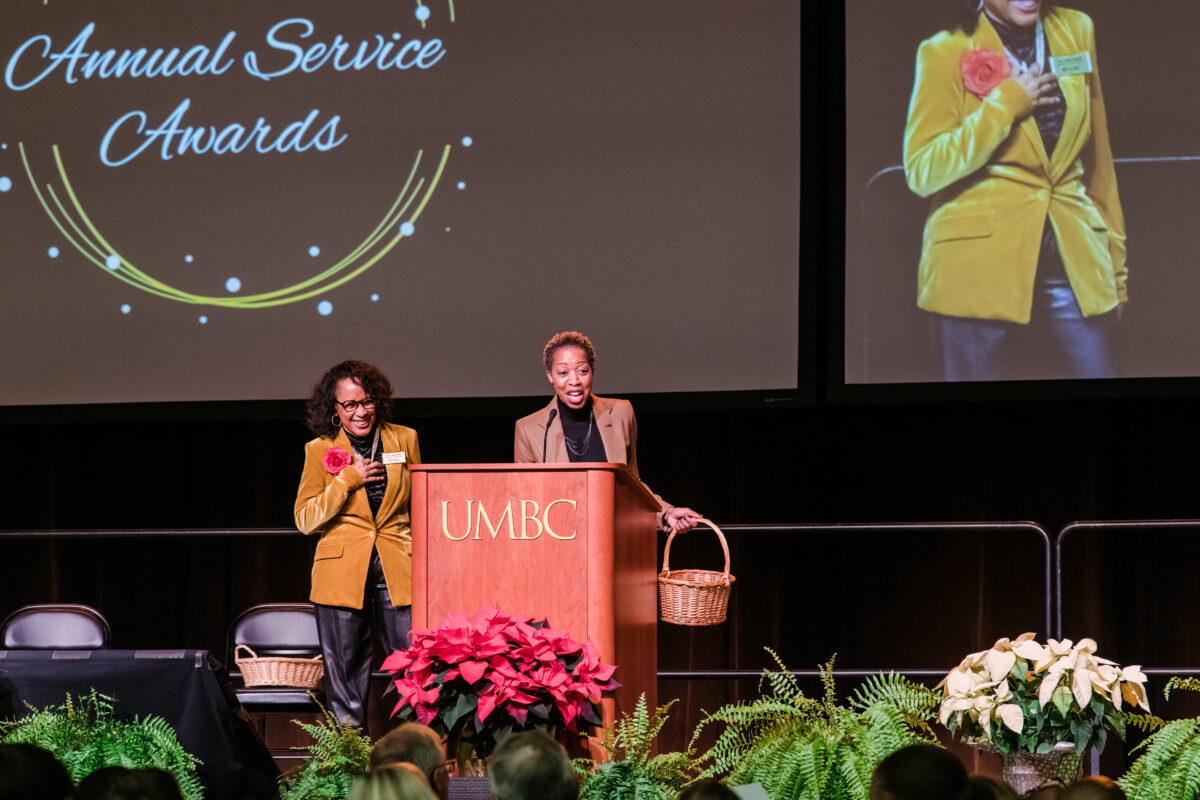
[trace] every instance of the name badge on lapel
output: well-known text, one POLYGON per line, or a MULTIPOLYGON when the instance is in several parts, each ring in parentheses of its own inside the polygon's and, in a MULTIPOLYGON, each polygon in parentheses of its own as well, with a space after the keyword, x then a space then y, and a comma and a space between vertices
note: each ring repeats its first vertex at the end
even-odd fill
POLYGON ((1093 70, 1090 53, 1082 52, 1056 57, 1049 58, 1051 72, 1060 77, 1067 77, 1080 74, 1090 74, 1093 70))
POLYGON ((403 450, 397 452, 383 452, 381 461, 383 465, 402 464, 406 464, 406 454, 403 450))

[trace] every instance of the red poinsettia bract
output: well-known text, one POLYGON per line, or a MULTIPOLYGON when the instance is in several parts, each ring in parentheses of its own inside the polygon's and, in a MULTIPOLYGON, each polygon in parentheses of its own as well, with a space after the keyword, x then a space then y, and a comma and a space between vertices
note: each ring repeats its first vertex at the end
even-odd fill
POLYGON ((613 676, 616 667, 601 663, 598 651, 591 642, 579 643, 543 622, 511 614, 491 605, 473 616, 460 612, 447 616, 438 628, 413 631, 409 649, 394 652, 384 661, 383 670, 399 674, 393 683, 400 697, 392 714, 403 719, 414 719, 448 736, 472 742, 479 756, 488 755, 499 737, 510 731, 538 727, 552 730, 577 731, 583 725, 598 725, 601 692, 619 687, 613 676))

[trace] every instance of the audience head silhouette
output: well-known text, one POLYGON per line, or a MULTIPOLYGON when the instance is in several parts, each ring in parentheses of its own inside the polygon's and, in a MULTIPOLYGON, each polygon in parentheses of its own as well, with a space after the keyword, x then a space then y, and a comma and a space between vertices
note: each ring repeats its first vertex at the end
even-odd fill
POLYGON ((449 793, 449 776, 447 768, 445 750, 440 737, 432 728, 418 723, 408 722, 397 727, 378 740, 372 749, 370 764, 373 769, 399 763, 413 764, 424 775, 440 800, 447 800, 449 793))
POLYGON ((109 766, 97 770, 82 779, 74 796, 75 800, 182 800, 182 796, 174 777, 164 770, 153 768, 141 768, 135 769, 117 766, 109 766))
POLYGON ((64 800, 70 796, 73 787, 68 771, 52 753, 35 745, 20 743, 16 744, 0 744, 0 800, 64 800))
POLYGON ((493 754, 489 774, 489 779, 493 793, 498 800, 577 800, 579 786, 577 776, 564 748, 550 736, 541 731, 527 731, 511 734, 500 741, 493 754))
POLYGON ((965 768, 957 757, 936 746, 923 744, 904 747, 881 761, 874 774, 870 792, 870 800, 961 800, 968 792, 968 777, 965 768))
POLYGON ((1128 800, 1125 793, 1112 779, 1102 776, 1091 776, 1079 780, 1064 788, 1058 796, 1058 800, 1128 800))

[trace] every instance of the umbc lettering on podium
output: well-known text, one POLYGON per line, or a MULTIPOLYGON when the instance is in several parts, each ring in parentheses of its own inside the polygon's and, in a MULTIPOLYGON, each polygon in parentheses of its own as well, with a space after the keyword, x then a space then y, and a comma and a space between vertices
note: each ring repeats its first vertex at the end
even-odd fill
POLYGON ((551 500, 542 508, 536 500, 509 500, 498 513, 494 506, 490 513, 481 500, 470 499, 464 500, 466 525, 462 533, 451 532, 449 523, 451 500, 440 500, 441 510, 442 531, 445 537, 453 541, 482 540, 486 532, 494 541, 506 530, 508 539, 522 541, 536 540, 545 535, 556 540, 566 541, 576 539, 578 531, 574 529, 568 534, 556 532, 550 524, 550 512, 555 506, 566 505, 577 510, 577 501, 566 498, 551 500), (514 503, 518 504, 518 510, 514 511, 514 503))

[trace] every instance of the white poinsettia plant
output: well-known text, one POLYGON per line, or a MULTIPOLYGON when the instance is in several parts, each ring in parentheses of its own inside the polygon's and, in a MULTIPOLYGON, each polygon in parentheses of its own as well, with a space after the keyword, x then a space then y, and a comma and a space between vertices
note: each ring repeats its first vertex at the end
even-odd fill
POLYGON ((1149 711, 1145 686, 1146 676, 1137 665, 1125 667, 1095 655, 1098 644, 1088 637, 1077 642, 1049 639, 1045 645, 1035 641, 1035 633, 1025 633, 1013 640, 1000 638, 991 649, 969 655, 938 685, 946 691, 940 710, 940 721, 951 731, 976 744, 989 744, 1003 753, 1018 751, 1046 754, 1057 742, 1072 741, 1078 754, 1092 747, 1102 751, 1110 731, 1124 740, 1126 719, 1123 706, 1136 706, 1149 711))

